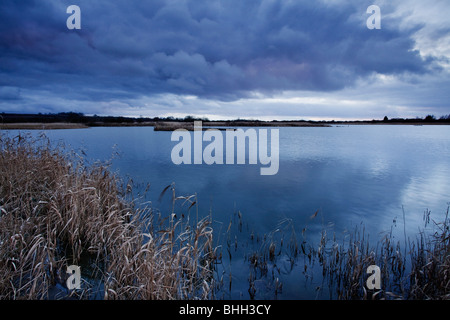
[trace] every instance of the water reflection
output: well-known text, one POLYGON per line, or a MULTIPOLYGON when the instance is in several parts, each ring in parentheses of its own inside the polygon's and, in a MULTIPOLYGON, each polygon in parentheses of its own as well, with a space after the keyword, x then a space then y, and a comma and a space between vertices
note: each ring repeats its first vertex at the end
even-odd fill
MULTIPOLYGON (((197 194, 200 214, 204 216, 211 213, 218 233, 225 232, 226 226, 236 213, 240 212, 245 220, 247 233, 236 232, 235 236, 243 251, 248 244, 250 234, 267 234, 273 231, 283 219, 290 219, 297 235, 307 226, 309 239, 315 241, 320 236, 319 231, 332 223, 334 232, 340 235, 362 222, 374 241, 381 232, 391 229, 393 225, 405 222, 408 236, 414 237, 423 225, 423 212, 428 208, 437 220, 444 212, 450 197, 450 126, 352 126, 348 127, 314 128, 280 128, 280 165, 278 174, 273 176, 260 176, 259 165, 174 165, 170 158, 171 148, 177 143, 170 140, 170 132, 154 132, 152 128, 93 128, 84 130, 59 130, 45 132, 54 141, 61 140, 76 150, 83 149, 89 159, 110 160, 114 144, 121 155, 112 161, 112 168, 125 178, 131 177, 137 187, 137 194, 150 183, 150 190, 142 200, 149 201, 163 212, 169 212, 170 201, 157 202, 160 193, 168 184, 175 183, 177 194, 184 195, 197 194), (318 211, 317 219, 311 220, 311 215, 318 211), (402 206, 406 214, 404 222, 402 206)), ((286 276, 283 289, 283 298, 301 298, 315 296, 314 290, 305 289, 300 270, 295 269, 294 276, 286 276)), ((234 283, 242 283, 233 287, 232 298, 249 298, 246 290, 248 269, 237 267, 233 272, 234 283)), ((247 261, 237 252, 231 266, 247 265, 247 261)), ((403 228, 397 235, 402 236, 403 228)))

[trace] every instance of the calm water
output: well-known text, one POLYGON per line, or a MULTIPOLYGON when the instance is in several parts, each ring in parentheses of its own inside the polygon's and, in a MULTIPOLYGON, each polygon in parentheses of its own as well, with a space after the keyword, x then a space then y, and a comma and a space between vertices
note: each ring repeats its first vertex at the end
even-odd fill
MULTIPOLYGON (((112 168, 125 179, 132 178, 137 192, 150 183, 150 189, 144 199, 168 214, 169 199, 157 202, 161 191, 169 184, 174 183, 178 195, 197 194, 199 216, 207 216, 211 211, 217 238, 222 236, 230 221, 238 211, 242 214, 244 232, 235 234, 239 248, 249 244, 249 233, 260 234, 269 234, 285 224, 279 224, 290 219, 298 236, 306 225, 309 239, 314 242, 324 226, 331 227, 338 236, 362 223, 373 240, 393 226, 401 238, 405 227, 408 237, 414 237, 423 225, 423 214, 426 209, 431 210, 431 217, 437 220, 444 215, 450 198, 450 126, 351 126, 347 127, 305 128, 279 128, 280 161, 278 174, 271 176, 260 176, 260 165, 174 165, 171 160, 171 151, 176 142, 170 141, 171 132, 154 132, 152 127, 112 128, 99 128, 45 131, 53 141, 61 141, 75 150, 83 150, 89 159, 109 160, 116 150, 121 155, 114 158, 112 168), (309 219, 318 209, 318 216, 313 220, 309 219), (405 213, 404 225, 402 205, 405 213)), ((224 266, 224 270, 232 270, 233 288, 224 298, 248 298, 248 267, 238 249, 230 263, 224 266)), ((292 299, 316 297, 313 289, 304 287, 304 277, 300 270, 294 269, 286 275, 279 275, 283 282, 283 292, 278 298, 292 299)))

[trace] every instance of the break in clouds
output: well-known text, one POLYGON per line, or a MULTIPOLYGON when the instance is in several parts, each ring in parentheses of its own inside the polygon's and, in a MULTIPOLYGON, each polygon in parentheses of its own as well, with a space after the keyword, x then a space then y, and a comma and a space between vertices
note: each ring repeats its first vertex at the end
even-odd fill
MULTIPOLYGON (((433 51, 418 49, 418 41, 430 36, 422 32, 426 24, 411 18, 414 10, 395 1, 377 2, 382 11, 382 30, 367 30, 367 7, 375 2, 364 1, 214 0, 88 1, 2 0, 0 14, 0 107, 5 111, 42 112, 65 111, 66 107, 73 111, 108 114, 108 106, 120 105, 122 109, 131 108, 152 108, 152 97, 161 104, 167 104, 177 112, 183 112, 179 104, 170 105, 170 101, 160 101, 162 97, 193 96, 204 101, 230 102, 265 97, 294 91, 320 94, 348 90, 362 83, 374 81, 374 76, 380 75, 410 82, 436 74, 444 74, 446 84, 448 78, 443 66, 449 60, 433 51), (66 7, 76 3, 81 9, 81 30, 68 30, 66 7), (133 105, 133 101, 145 101, 145 105, 133 105)), ((449 27, 438 25, 432 32, 437 41, 447 33, 449 27)), ((449 108, 439 101, 435 106, 449 108)), ((156 109, 150 115, 159 115, 156 109)))

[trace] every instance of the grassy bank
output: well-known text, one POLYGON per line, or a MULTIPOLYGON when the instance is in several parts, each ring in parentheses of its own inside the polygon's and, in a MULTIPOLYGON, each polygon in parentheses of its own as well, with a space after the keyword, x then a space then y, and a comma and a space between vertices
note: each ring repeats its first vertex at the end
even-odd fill
POLYGON ((3 123, 0 125, 0 129, 29 130, 45 130, 66 129, 84 129, 89 127, 85 124, 77 123, 3 123))
MULTIPOLYGON (((330 299, 450 299, 450 225, 448 210, 434 221, 427 211, 424 215, 424 225, 433 227, 433 233, 419 232, 416 239, 395 239, 390 232, 376 242, 370 241, 363 228, 357 228, 342 240, 324 227, 316 244, 307 240, 309 226, 295 226, 287 219, 280 222, 275 231, 265 235, 254 234, 243 227, 242 213, 238 212, 223 235, 224 243, 215 243, 210 218, 190 221, 189 214, 182 218, 173 210, 164 214, 137 205, 132 195, 133 184, 120 180, 110 169, 107 163, 86 164, 86 159, 59 147, 51 146, 44 136, 34 140, 29 137, 0 135, 0 299, 55 299, 66 298, 89 299, 93 297, 105 299, 212 299, 224 297, 217 292, 231 287, 233 275, 217 272, 217 265, 231 258, 243 244, 238 242, 237 232, 243 234, 251 244, 242 257, 232 257, 235 261, 244 260, 248 268, 248 298, 259 298, 257 283, 262 280, 268 282, 275 298, 283 291, 282 274, 289 270, 301 270, 298 275, 308 279, 319 276, 322 284, 318 290, 328 290, 330 299), (67 277, 66 267, 74 264, 82 267, 82 290, 68 291, 65 285, 67 277), (370 265, 380 266, 382 277, 381 290, 366 289, 367 269, 370 265)), ((197 209, 195 196, 177 196, 171 184, 161 193, 171 196, 172 204, 181 203, 187 211, 197 209)), ((311 216, 311 221, 317 217, 317 212, 311 216)))

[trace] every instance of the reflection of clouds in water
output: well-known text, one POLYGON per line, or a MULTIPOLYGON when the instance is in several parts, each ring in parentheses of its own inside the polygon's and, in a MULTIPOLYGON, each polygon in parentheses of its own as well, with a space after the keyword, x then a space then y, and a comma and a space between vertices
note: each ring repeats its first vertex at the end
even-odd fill
MULTIPOLYGON (((114 143, 122 156, 114 159, 112 169, 117 170, 121 177, 130 177, 144 189, 149 182, 151 186, 147 198, 166 217, 171 211, 171 193, 167 191, 160 204, 157 200, 162 190, 174 181, 176 194, 185 196, 197 193, 199 216, 212 215, 216 235, 225 240, 227 227, 239 210, 243 218, 243 233, 236 232, 238 243, 246 246, 251 232, 261 235, 267 234, 275 230, 283 219, 291 219, 298 239, 302 240, 302 229, 306 228, 305 237, 310 244, 317 244, 320 239, 322 228, 326 227, 329 236, 345 237, 344 231, 353 232, 362 222, 370 241, 378 240, 392 228, 395 239, 404 244, 402 204, 405 210, 406 228, 407 235, 413 240, 424 225, 423 214, 427 208, 432 211, 431 218, 440 220, 450 198, 449 126, 355 126, 335 128, 280 128, 280 170, 276 176, 260 176, 260 165, 174 165, 169 156, 175 143, 171 143, 170 132, 154 132, 152 127, 136 128, 100 128, 48 131, 52 141, 61 139, 76 149, 84 145, 90 159, 110 159, 114 143), (318 216, 313 219, 309 218, 318 210, 318 216)), ((233 290, 241 290, 245 293, 248 287, 246 270, 238 268, 247 264, 238 253, 232 255, 233 290)), ((297 297, 304 294, 292 278, 285 277, 283 291, 289 296, 297 297)), ((185 213, 187 218, 196 219, 196 206, 188 210, 189 204, 181 209, 176 208, 176 213, 185 213)), ((9 134, 13 136, 18 133, 13 131, 9 134)), ((289 239, 286 232, 285 244, 289 239)), ((135 194, 141 190, 135 188, 135 194)))
POLYGON ((416 208, 422 210, 428 209, 440 212, 440 211, 444 211, 447 204, 450 200, 450 195, 448 191, 450 188, 450 181, 448 178, 450 174, 449 166, 443 163, 438 163, 433 167, 424 167, 422 173, 412 178, 402 191, 401 203, 411 208, 416 208))
MULTIPOLYGON (((407 238, 414 239, 425 227, 425 223, 423 219, 425 210, 431 210, 431 218, 438 222, 442 220, 447 208, 450 197, 448 190, 450 190, 450 182, 448 178, 450 171, 449 165, 441 162, 434 165, 429 164, 428 167, 419 172, 411 173, 411 177, 403 184, 396 184, 397 194, 383 209, 383 213, 371 220, 373 226, 377 225, 380 230, 390 231, 391 226, 394 238, 403 241, 404 235, 404 227, 406 228, 407 238), (403 219, 403 209, 405 214, 403 219)), ((386 191, 385 197, 390 197, 390 192, 386 191)))
POLYGON ((434 205, 446 200, 448 201, 449 194, 444 191, 449 189, 450 183, 448 176, 448 168, 444 165, 438 165, 432 170, 426 170, 430 172, 425 176, 421 176, 411 179, 410 183, 403 191, 403 202, 412 202, 421 205, 434 205))
POLYGON ((367 165, 369 169, 368 170, 369 173, 375 178, 379 178, 386 177, 390 169, 390 161, 383 157, 377 156, 368 161, 367 165))

